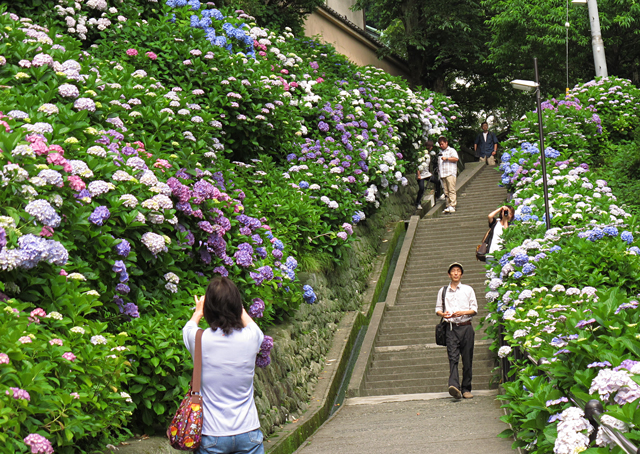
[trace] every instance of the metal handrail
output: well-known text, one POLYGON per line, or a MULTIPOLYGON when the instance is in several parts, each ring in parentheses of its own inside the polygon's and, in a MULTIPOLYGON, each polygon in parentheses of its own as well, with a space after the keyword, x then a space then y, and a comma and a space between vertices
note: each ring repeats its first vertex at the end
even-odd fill
MULTIPOLYGON (((595 398, 585 403, 582 399, 575 397, 570 391, 565 393, 572 403, 584 411, 586 417, 595 429, 590 437, 590 443, 594 442, 596 437, 598 428, 602 427, 608 437, 612 440, 627 454, 640 454, 640 447, 637 447, 629 440, 617 429, 605 423, 601 423, 601 418, 604 414, 604 410, 601 402, 595 398)), ((522 357, 539 367, 539 362, 526 351, 517 347, 515 348, 522 353, 522 357)), ((509 363, 507 358, 502 358, 502 363, 503 380, 508 378, 504 372, 510 368, 504 363, 509 363)), ((500 335, 500 344, 504 343, 503 333, 501 328, 500 335)), ((553 378, 546 371, 542 370, 549 380, 553 378)))

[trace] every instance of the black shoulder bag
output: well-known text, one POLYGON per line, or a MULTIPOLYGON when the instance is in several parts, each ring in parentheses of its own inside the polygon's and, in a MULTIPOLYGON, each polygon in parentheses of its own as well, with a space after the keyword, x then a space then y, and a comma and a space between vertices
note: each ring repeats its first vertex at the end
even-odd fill
MULTIPOLYGON (((436 344, 442 346, 446 346, 446 331, 447 323, 442 316, 440 323, 437 324, 435 330, 436 344)), ((441 312, 446 313, 445 300, 446 293, 448 289, 448 286, 444 286, 442 289, 442 296, 441 296, 443 308, 441 312)))
POLYGON ((486 255, 489 253, 493 237, 494 229, 498 221, 495 219, 491 224, 489 229, 483 238, 482 243, 476 247, 476 256, 477 260, 481 261, 486 262, 486 255))

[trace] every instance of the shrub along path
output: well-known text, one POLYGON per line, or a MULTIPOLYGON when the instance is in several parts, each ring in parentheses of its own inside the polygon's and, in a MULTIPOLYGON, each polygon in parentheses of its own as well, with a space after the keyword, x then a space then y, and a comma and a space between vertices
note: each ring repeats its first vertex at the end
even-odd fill
POLYGON ((347 399, 344 407, 298 450, 302 454, 340 452, 359 453, 382 452, 425 453, 446 451, 450 454, 463 453, 509 453, 512 440, 498 439, 497 435, 508 427, 498 419, 504 414, 495 400, 497 379, 491 372, 497 363, 489 347, 490 341, 482 341, 483 331, 477 331, 474 358, 474 399, 455 402, 447 394, 448 362, 445 349, 434 345, 434 326, 440 320, 435 314, 435 301, 439 288, 448 282, 447 269, 450 262, 459 261, 465 270, 462 282, 472 286, 478 298, 479 310, 474 326, 485 313, 485 265, 475 260, 475 248, 487 229, 487 214, 504 202, 507 192, 497 186, 498 174, 493 168, 485 167, 458 195, 458 208, 455 214, 422 219, 419 224, 395 306, 388 308, 382 321, 375 345, 374 359, 366 378, 365 397, 347 399))

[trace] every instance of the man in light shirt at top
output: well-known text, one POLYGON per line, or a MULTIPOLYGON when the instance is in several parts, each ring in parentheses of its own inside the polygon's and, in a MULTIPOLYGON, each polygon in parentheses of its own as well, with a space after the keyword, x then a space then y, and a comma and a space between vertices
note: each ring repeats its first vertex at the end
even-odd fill
POLYGON ((448 139, 443 136, 438 137, 438 142, 441 152, 439 162, 439 173, 440 177, 446 197, 446 207, 443 213, 455 213, 455 208, 457 204, 456 191, 457 169, 457 163, 459 159, 456 150, 448 146, 448 139))
POLYGON ((472 365, 475 333, 472 323, 472 317, 476 315, 478 309, 477 300, 473 288, 460 282, 463 274, 462 264, 456 262, 449 266, 448 273, 451 280, 450 284, 440 289, 437 299, 436 314, 444 318, 447 323, 446 334, 446 344, 450 367, 449 386, 449 394, 456 399, 464 398, 469 399, 473 398, 472 391, 472 365), (460 355, 462 355, 463 369, 463 379, 460 385, 458 367, 460 355), (442 295, 445 291, 445 306, 443 312, 442 295))

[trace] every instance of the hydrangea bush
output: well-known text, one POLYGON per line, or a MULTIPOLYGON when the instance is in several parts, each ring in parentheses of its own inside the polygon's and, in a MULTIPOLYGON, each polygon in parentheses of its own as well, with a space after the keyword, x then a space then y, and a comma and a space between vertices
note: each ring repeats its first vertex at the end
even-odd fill
MULTIPOLYGON (((545 118, 560 117, 555 126, 566 121, 567 109, 573 109, 572 126, 556 130, 546 151, 551 229, 546 230, 539 148, 525 140, 533 137, 523 133, 535 127, 533 117, 519 125, 518 133, 509 140, 518 145, 502 156, 503 183, 512 185, 515 222, 504 234, 505 246, 487 272, 490 313, 483 321, 499 356, 514 361, 510 374, 514 381, 504 383, 510 414, 504 418, 514 429, 517 445, 533 453, 575 453, 587 449, 593 428, 569 397, 573 396, 585 402, 594 398, 602 402, 607 415, 604 420, 626 432, 640 421, 637 400, 640 396, 640 339, 637 328, 640 316, 637 310, 640 287, 637 276, 640 265, 638 220, 622 207, 608 185, 586 162, 591 144, 611 139, 609 132, 637 123, 637 114, 629 115, 623 127, 613 110, 622 103, 598 103, 583 98, 613 86, 617 97, 624 99, 638 91, 626 81, 607 79, 575 88, 566 100, 546 102, 545 118), (566 147, 560 146, 566 133, 580 136, 566 147), (515 360, 516 352, 525 353, 533 360, 515 360), (501 346, 498 341, 502 332, 506 345, 501 346), (601 122, 593 120, 596 114, 601 122)), ((612 441, 600 430, 596 436, 596 444, 601 447, 612 446, 612 441)), ((640 441, 640 434, 631 430, 627 435, 632 440, 640 441)), ((634 107, 619 107, 626 111, 634 107)))
MULTIPOLYGON (((165 4, 88 2, 60 7, 75 8, 72 19, 87 8, 87 20, 130 11, 126 21, 79 37, 79 28, 62 34, 13 14, 0 14, 0 198, 0 301, 22 322, 6 324, 0 361, 0 406, 13 409, 7 418, 22 422, 16 430, 0 433, 7 445, 36 452, 90 450, 113 437, 127 434, 127 423, 148 429, 161 425, 172 414, 189 381, 182 368, 188 357, 177 328, 190 316, 194 295, 202 295, 211 276, 229 276, 240 286, 247 309, 262 326, 284 319, 303 302, 312 304, 318 299, 313 288, 296 280, 301 261, 318 251, 337 261, 354 234, 354 226, 375 211, 381 200, 407 183, 422 144, 456 123, 456 106, 440 94, 412 92, 404 82, 372 68, 358 68, 323 44, 259 28, 245 13, 189 1, 170 1, 165 4), (37 311, 60 314, 45 333, 37 311), (47 386, 28 380, 33 369, 38 367, 47 386), (72 414, 82 427, 65 421, 72 414)), ((262 346, 258 366, 269 365, 270 337, 262 346)))

